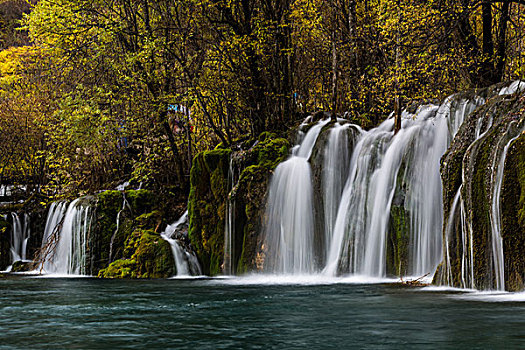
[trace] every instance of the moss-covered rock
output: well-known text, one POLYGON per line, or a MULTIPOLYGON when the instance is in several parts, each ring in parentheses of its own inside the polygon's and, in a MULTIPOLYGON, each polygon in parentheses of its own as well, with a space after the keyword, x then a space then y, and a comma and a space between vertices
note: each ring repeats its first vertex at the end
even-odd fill
POLYGON ((401 205, 392 205, 390 212, 390 227, 387 239, 388 239, 387 244, 386 269, 388 275, 397 276, 406 276, 408 272, 409 258, 410 231, 409 220, 409 212, 401 205))
MULTIPOLYGON (((481 289, 493 289, 496 285, 492 248, 492 221, 491 216, 497 168, 505 146, 525 126, 525 94, 510 96, 489 95, 489 99, 485 105, 474 112, 462 126, 452 144, 442 160, 442 168, 444 211, 444 242, 449 244, 444 248, 446 258, 436 274, 435 283, 449 284, 460 287, 475 287, 481 289), (452 213, 454 199, 460 190, 463 209, 462 216, 459 204, 452 213), (481 129, 484 133, 476 140, 476 129, 479 133, 479 121, 483 124, 481 129), (464 270, 470 273, 463 274, 464 270)), ((519 223, 519 214, 521 186, 519 180, 520 164, 518 140, 509 151, 505 164, 505 174, 501 194, 502 225, 501 232, 504 247, 506 290, 519 290, 523 288, 523 276, 525 276, 525 262, 522 257, 525 246, 525 232, 519 223)))
POLYGON ((158 233, 150 230, 136 230, 128 237, 124 251, 123 258, 112 262, 108 267, 99 271, 98 276, 105 278, 166 278, 172 276, 175 272, 174 261, 169 243, 163 240, 158 233))
POLYGON ((219 149, 200 153, 194 158, 190 176, 190 192, 188 202, 189 221, 190 225, 189 236, 192 244, 195 249, 205 274, 215 275, 220 273, 223 256, 226 199, 228 191, 228 176, 230 149, 219 149))
POLYGON ((33 263, 30 261, 15 261, 12 265, 11 272, 24 272, 31 271, 33 268, 33 263))
POLYGON ((224 245, 225 217, 228 206, 228 197, 235 209, 234 238, 233 236, 234 248, 232 263, 239 274, 257 268, 256 257, 260 246, 259 233, 264 214, 265 197, 269 179, 274 168, 287 157, 290 145, 286 139, 277 137, 274 133, 264 132, 255 140, 247 139, 235 146, 236 151, 220 148, 198 154, 194 160, 190 178, 191 186, 188 207, 190 223, 189 235, 205 274, 215 275, 222 272, 224 256, 224 245), (234 169, 231 180, 229 179, 230 159, 234 169))
POLYGON ((508 290, 523 290, 525 286, 525 180, 525 135, 523 132, 520 137, 509 147, 506 163, 501 193, 502 229, 502 234, 504 246, 505 266, 506 286, 508 290))
POLYGON ((125 251, 129 237, 136 229, 157 231, 165 226, 169 220, 173 220, 173 214, 169 207, 173 202, 164 194, 157 193, 146 189, 141 190, 111 191, 105 191, 98 194, 96 226, 90 237, 89 250, 91 274, 97 275, 100 270, 107 267, 111 263, 125 257, 125 251))

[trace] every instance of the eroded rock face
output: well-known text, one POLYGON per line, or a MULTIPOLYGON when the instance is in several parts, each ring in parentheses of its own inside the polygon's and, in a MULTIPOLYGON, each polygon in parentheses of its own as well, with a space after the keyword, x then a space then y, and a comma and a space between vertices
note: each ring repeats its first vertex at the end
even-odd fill
POLYGON ((264 214, 268 182, 274 168, 288 156, 289 141, 266 131, 257 139, 238 142, 233 150, 220 148, 200 153, 195 157, 191 173, 191 186, 188 204, 189 224, 190 222, 189 236, 205 274, 216 275, 224 271, 224 251, 226 216, 229 210, 233 211, 232 250, 231 257, 232 273, 241 273, 256 270, 262 266, 260 231, 264 214))
POLYGON ((501 212, 503 247, 505 259, 505 271, 506 286, 508 290, 523 290, 525 286, 525 180, 525 135, 523 132, 510 146, 508 151, 501 193, 501 212))
POLYGON ((524 137, 518 137, 525 127, 525 94, 520 94, 501 96, 493 93, 494 88, 485 91, 487 101, 485 105, 477 109, 462 126, 447 152, 442 159, 442 169, 444 212, 444 259, 435 276, 435 283, 467 288, 519 290, 523 288, 523 276, 525 276, 525 265, 523 261, 525 226, 520 226, 519 213, 523 205, 521 198, 522 185, 519 181, 523 150, 521 146, 524 137), (504 167, 503 174, 503 185, 498 179, 498 171, 501 161, 504 167), (501 195, 498 195, 497 187, 501 188, 501 195), (498 242, 498 234, 503 238, 498 242), (498 267, 503 264, 502 270, 498 267))

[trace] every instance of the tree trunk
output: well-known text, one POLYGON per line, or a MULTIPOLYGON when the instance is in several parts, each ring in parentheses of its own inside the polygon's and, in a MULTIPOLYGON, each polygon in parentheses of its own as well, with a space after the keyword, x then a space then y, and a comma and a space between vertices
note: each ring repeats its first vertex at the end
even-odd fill
POLYGON ((395 135, 400 131, 401 127, 401 117, 402 113, 401 106, 401 98, 398 96, 396 96, 395 101, 394 112, 395 116, 394 125, 394 135, 395 135))
POLYGON ((499 27, 498 44, 498 48, 496 60, 495 79, 496 82, 501 82, 504 78, 506 58, 506 37, 507 29, 509 18, 509 8, 510 2, 507 0, 505 0, 502 5, 499 27))
POLYGON ((481 64, 480 77, 483 85, 489 85, 494 83, 494 67, 493 62, 494 50, 494 46, 492 34, 492 6, 490 0, 485 0, 482 4, 482 24, 483 60, 481 64))
POLYGON ((167 112, 163 112, 163 120, 162 124, 169 141, 171 150, 172 150, 176 167, 176 174, 178 182, 181 186, 181 187, 185 187, 183 172, 182 160, 180 154, 177 144, 172 131, 166 118, 167 112))
POLYGON ((336 35, 335 30, 332 33, 332 102, 331 119, 334 123, 337 118, 337 82, 338 84, 337 77, 338 64, 337 57, 337 50, 336 35))

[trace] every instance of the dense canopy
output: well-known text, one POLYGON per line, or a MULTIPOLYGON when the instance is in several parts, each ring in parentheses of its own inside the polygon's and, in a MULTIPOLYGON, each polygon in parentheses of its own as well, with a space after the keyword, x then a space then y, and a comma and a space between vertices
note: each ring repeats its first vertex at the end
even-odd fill
POLYGON ((525 69, 525 5, 519 0, 201 0, 5 0, 0 2, 0 183, 27 183, 49 193, 82 192, 113 185, 128 179, 154 186, 175 186, 186 191, 191 161, 196 152, 244 137, 254 137, 267 130, 283 130, 300 119, 302 114, 323 110, 334 114, 345 114, 367 128, 385 119, 398 101, 401 106, 429 98, 443 98, 452 92, 523 77, 525 69))

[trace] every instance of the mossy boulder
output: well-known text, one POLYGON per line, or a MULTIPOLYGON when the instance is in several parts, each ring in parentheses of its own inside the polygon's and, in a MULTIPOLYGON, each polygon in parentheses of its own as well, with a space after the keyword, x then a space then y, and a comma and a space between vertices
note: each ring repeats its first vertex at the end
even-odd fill
POLYGON ((166 278, 174 275, 175 269, 173 257, 170 245, 160 237, 160 234, 150 230, 136 230, 128 237, 122 258, 113 262, 106 268, 99 271, 98 276, 105 278, 166 278))
POLYGON ((410 222, 409 213, 403 205, 392 205, 390 212, 390 226, 387 238, 386 269, 387 274, 393 276, 405 276, 408 274, 409 264, 410 222))
POLYGON ((12 265, 11 273, 12 272, 24 272, 31 271, 33 268, 33 262, 29 261, 15 261, 12 265))
POLYGON ((90 238, 89 250, 91 273, 97 275, 100 270, 107 267, 111 263, 124 257, 127 241, 133 231, 137 229, 157 231, 161 227, 165 226, 171 209, 166 207, 172 202, 161 194, 145 189, 141 190, 111 191, 100 192, 97 196, 97 215, 96 226, 90 238))

